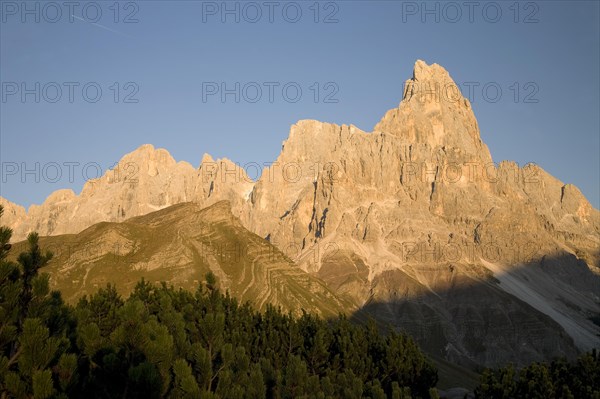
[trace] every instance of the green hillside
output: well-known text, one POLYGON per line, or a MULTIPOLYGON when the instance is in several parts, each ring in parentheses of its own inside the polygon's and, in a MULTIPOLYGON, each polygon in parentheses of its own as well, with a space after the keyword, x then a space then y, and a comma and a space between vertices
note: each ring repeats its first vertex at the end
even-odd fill
MULTIPOLYGON (((249 301, 256 309, 264 309, 267 304, 281 306, 283 310, 299 313, 301 309, 324 316, 335 316, 339 313, 350 313, 353 309, 349 302, 336 296, 321 280, 304 272, 269 242, 245 229, 231 213, 229 204, 224 201, 203 209, 194 203, 183 203, 120 223, 103 222, 92 226, 78 234, 41 237, 40 245, 55 254, 44 271, 50 274, 51 288, 60 290, 66 301, 73 303, 84 295, 93 293, 108 283, 113 283, 120 294, 128 294, 141 278, 153 283, 164 282, 177 288, 195 290, 207 272, 212 272, 217 278, 222 289, 241 301, 249 301)), ((15 244, 13 254, 25 250, 26 241, 15 244)))

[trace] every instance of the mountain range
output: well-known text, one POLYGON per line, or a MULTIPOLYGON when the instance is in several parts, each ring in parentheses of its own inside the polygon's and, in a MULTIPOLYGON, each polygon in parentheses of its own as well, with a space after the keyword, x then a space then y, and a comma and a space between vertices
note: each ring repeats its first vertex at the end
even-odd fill
POLYGON ((5 213, 1 223, 13 228, 15 240, 22 240, 33 230, 44 236, 42 243, 57 254, 50 264, 51 283, 71 301, 113 280, 126 293, 140 277, 191 288, 210 270, 232 295, 262 308, 270 303, 291 311, 306 309, 326 317, 342 311, 360 319, 372 317, 379 322, 410 333, 432 357, 470 368, 545 360, 557 356, 574 357, 578 352, 600 347, 600 303, 600 214, 574 185, 564 184, 535 164, 521 166, 509 161, 494 163, 481 134, 471 106, 443 66, 416 61, 412 77, 406 81, 399 106, 386 112, 370 133, 356 127, 304 120, 293 125, 277 159, 254 181, 248 177, 251 167, 204 155, 198 168, 186 162, 176 162, 167 151, 147 144, 124 156, 115 168, 99 178, 86 182, 79 196, 71 190, 57 190, 42 204, 24 208, 0 197, 5 213))

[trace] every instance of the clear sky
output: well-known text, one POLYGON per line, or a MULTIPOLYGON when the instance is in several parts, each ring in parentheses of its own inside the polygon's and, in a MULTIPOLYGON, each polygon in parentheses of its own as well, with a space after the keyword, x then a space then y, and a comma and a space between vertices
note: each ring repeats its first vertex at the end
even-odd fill
POLYGON ((302 118, 355 125, 369 132, 386 111, 399 105, 404 81, 411 76, 415 59, 442 64, 464 91, 473 84, 472 102, 483 136, 495 161, 535 162, 562 181, 577 185, 597 209, 600 203, 600 81, 600 13, 598 1, 476 2, 369 1, 227 2, 177 1, 99 2, 14 2, 2 0, 0 4, 0 80, 2 84, 0 119, 2 176, 0 195, 25 206, 42 202, 49 193, 60 188, 72 188, 79 193, 85 176, 93 177, 110 167, 124 155, 146 142, 167 149, 176 158, 198 166, 204 152, 240 163, 274 161, 292 125, 302 118), (234 92, 221 99, 221 83, 234 92), (235 102, 235 83, 239 82, 239 102, 235 102), (22 176, 24 168, 35 171, 22 176))

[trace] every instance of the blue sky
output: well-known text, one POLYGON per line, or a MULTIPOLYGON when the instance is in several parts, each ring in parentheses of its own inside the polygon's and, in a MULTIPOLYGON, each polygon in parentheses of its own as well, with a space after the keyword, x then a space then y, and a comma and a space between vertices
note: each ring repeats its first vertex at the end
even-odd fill
POLYGON ((471 9, 460 2, 353 1, 321 2, 251 2, 151 1, 127 2, 78 2, 71 11, 63 2, 25 2, 1 1, 0 14, 0 79, 3 88, 0 103, 0 155, 3 168, 0 195, 25 206, 42 202, 53 190, 70 187, 79 193, 85 176, 93 177, 110 167, 126 153, 145 143, 168 149, 177 160, 185 160, 197 167, 204 152, 243 164, 271 162, 276 158, 292 124, 303 118, 354 125, 369 132, 386 111, 399 105, 403 83, 410 76, 416 58, 443 65, 461 87, 476 81, 472 100, 483 138, 496 161, 535 162, 562 181, 577 185, 597 209, 600 204, 600 52, 599 3, 595 1, 479 2, 471 9), (212 82, 233 88, 240 83, 240 102, 232 95, 206 95, 206 90, 215 87, 212 82), (272 102, 268 100, 268 84, 274 88, 272 102), (257 85, 262 88, 262 97, 255 102, 257 85), (293 102, 297 86, 303 93, 293 102), (503 94, 493 102, 498 86, 503 94), (20 176, 23 168, 34 172, 20 176), (22 89, 32 91, 22 98, 22 89))

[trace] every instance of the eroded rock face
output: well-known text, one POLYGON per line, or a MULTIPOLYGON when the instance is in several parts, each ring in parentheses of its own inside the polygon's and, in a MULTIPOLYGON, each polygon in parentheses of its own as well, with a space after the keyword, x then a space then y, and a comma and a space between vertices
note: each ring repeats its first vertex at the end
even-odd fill
POLYGON ((491 162, 491 157, 487 148, 481 140, 478 125, 468 100, 462 96, 460 90, 444 68, 436 64, 429 66, 419 59, 414 66, 413 77, 405 82, 403 99, 399 107, 387 112, 380 122, 376 125, 374 130, 383 132, 397 136, 415 144, 420 143, 427 144, 432 147, 447 147, 460 149, 463 161, 470 159, 484 162, 491 162))
POLYGON ((79 196, 64 190, 53 194, 40 207, 32 206, 27 214, 19 206, 9 203, 7 219, 19 239, 34 229, 45 235, 77 232, 98 221, 119 221, 184 201, 193 201, 205 206, 226 198, 245 227, 270 241, 306 271, 318 276, 337 292, 376 316, 412 333, 432 354, 465 364, 498 365, 509 361, 520 363, 600 347, 599 329, 588 318, 600 312, 600 212, 593 208, 577 188, 559 181, 534 164, 522 167, 512 162, 493 163, 487 146, 482 142, 473 110, 443 67, 417 61, 412 78, 407 81, 400 106, 387 112, 370 134, 355 127, 307 120, 294 124, 275 163, 254 183, 230 160, 215 161, 206 154, 199 168, 172 159, 166 151, 144 146, 121 159, 119 171, 138 165, 137 182, 127 181, 121 173, 111 172, 96 181, 88 182, 79 196))
POLYGON ((418 62, 398 108, 388 111, 370 134, 353 127, 304 120, 294 125, 277 161, 278 167, 302 170, 300 178, 279 173, 265 173, 255 186, 243 220, 245 225, 281 248, 304 269, 317 274, 339 293, 349 296, 368 313, 411 332, 432 354, 467 365, 482 364, 523 363, 556 355, 574 356, 578 348, 586 350, 600 346, 599 328, 587 318, 600 311, 600 215, 574 186, 563 184, 536 165, 519 166, 509 161, 495 165, 485 144, 481 141, 478 126, 467 98, 463 98, 446 71, 439 66, 418 62))
MULTIPOLYGON (((26 215, 23 208, 11 203, 6 207, 10 215, 7 219, 14 231, 13 236, 15 241, 24 239, 29 232, 36 231, 41 235, 53 235, 79 232, 95 223, 104 221, 117 222, 165 208, 171 205, 192 201, 207 206, 224 199, 229 200, 235 205, 243 201, 243 194, 251 189, 252 183, 243 170, 227 159, 214 160, 209 156, 204 156, 198 170, 186 162, 176 162, 165 149, 157 149, 147 144, 124 156, 113 170, 109 170, 103 177, 86 182, 80 195, 76 195, 72 190, 59 190, 50 195, 42 205, 31 205, 26 215)), ((3 200, 3 205, 9 201, 3 200)))
MULTIPOLYGON (((25 208, 8 200, 4 198, 0 197, 0 205, 2 205, 3 209, 2 224, 14 230, 19 228, 24 222, 27 216, 25 208)), ((14 233, 13 235, 13 241, 14 239, 14 233)))

